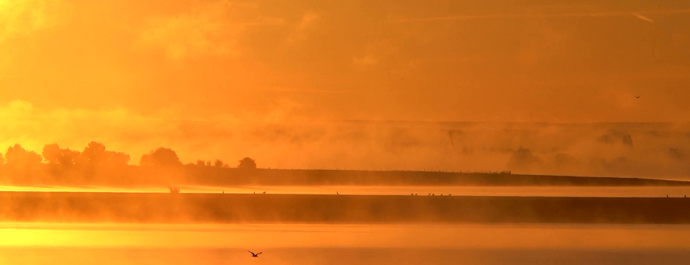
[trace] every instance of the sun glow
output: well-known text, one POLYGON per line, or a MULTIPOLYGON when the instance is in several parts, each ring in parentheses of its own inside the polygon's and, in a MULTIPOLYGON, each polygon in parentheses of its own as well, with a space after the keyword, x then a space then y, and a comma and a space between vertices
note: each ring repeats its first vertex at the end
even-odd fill
POLYGON ((65 224, 23 223, 0 223, 0 246, 53 247, 94 247, 180 248, 184 247, 205 248, 240 248, 255 247, 270 248, 293 247, 303 248, 354 247, 381 248, 408 248, 418 246, 430 248, 469 248, 473 249, 510 248, 526 249, 597 248, 601 249, 618 248, 642 248, 649 249, 660 248, 689 249, 690 244, 685 240, 690 234, 687 226, 658 227, 654 226, 636 226, 633 233, 625 226, 613 226, 511 225, 309 225, 281 225, 179 224, 65 224), (595 235, 599 240, 590 240, 595 235))

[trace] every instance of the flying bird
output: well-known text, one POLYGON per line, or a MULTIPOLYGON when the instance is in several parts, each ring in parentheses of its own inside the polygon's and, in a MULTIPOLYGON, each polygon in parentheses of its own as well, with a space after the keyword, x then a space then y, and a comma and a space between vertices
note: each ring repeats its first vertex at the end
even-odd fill
POLYGON ((261 253, 262 255, 262 252, 256 253, 255 253, 251 251, 247 250, 249 252, 252 254, 252 257, 258 257, 261 253))
POLYGON ((636 96, 637 99, 641 98, 639 97, 641 96, 636 96))
POLYGON ((646 21, 651 23, 655 23, 655 21, 638 13, 633 12, 632 15, 641 20, 646 21))

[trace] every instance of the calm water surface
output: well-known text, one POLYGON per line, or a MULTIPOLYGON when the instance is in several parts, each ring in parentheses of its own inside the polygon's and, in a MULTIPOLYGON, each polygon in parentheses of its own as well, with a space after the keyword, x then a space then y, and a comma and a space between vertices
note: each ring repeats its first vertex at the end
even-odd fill
POLYGON ((251 225, 222 225, 88 224, 14 223, 0 223, 0 264, 245 264, 640 264, 687 264, 690 259, 690 226, 682 225, 417 225, 304 225, 296 224, 274 225, 263 224, 251 225), (252 258, 247 249, 265 252, 258 258, 252 258))

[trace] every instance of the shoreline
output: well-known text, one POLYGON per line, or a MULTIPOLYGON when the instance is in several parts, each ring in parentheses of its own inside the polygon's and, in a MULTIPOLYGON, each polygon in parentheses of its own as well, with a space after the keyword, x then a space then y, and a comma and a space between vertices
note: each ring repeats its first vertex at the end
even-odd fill
POLYGON ((211 194, 119 193, 56 192, 0 192, 0 222, 104 222, 159 223, 319 223, 411 223, 525 224, 530 223, 568 224, 690 224, 690 198, 544 197, 442 196, 376 195, 321 195, 233 194, 211 194))

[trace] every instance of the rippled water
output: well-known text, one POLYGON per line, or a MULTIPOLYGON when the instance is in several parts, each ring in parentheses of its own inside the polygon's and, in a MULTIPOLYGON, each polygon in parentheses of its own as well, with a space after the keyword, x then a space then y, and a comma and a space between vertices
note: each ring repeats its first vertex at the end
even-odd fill
POLYGON ((302 225, 298 224, 272 225, 219 225, 91 224, 0 223, 0 264, 213 264, 686 264, 690 257, 690 225, 623 225, 446 225, 302 225), (247 249, 265 252, 258 258, 252 258, 247 249))

